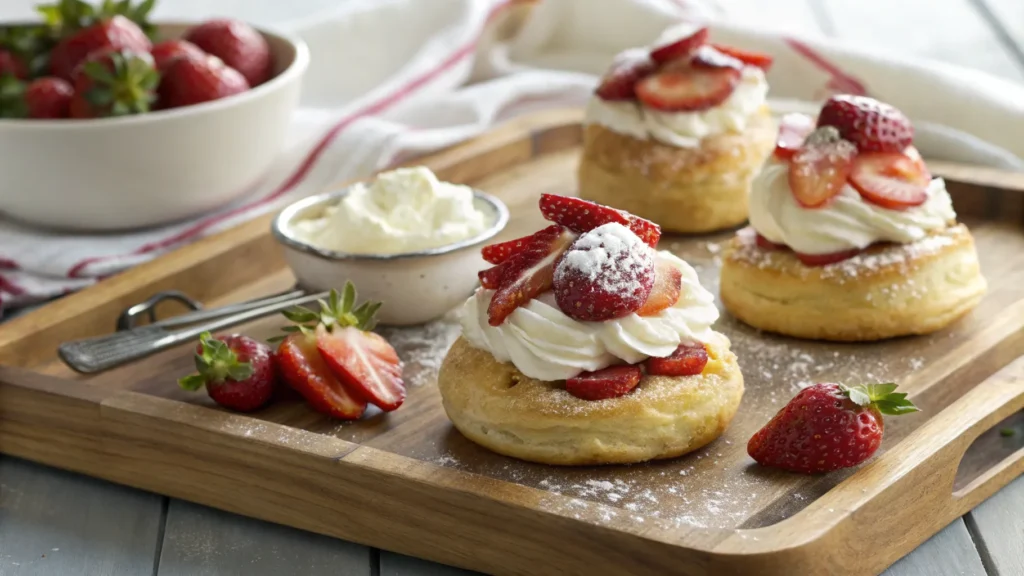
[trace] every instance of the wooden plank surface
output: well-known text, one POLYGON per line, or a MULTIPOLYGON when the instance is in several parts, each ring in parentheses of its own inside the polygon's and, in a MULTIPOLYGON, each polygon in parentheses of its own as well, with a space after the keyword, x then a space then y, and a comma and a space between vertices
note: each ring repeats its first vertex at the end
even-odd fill
POLYGON ((885 572, 883 576, 986 576, 986 571, 974 546, 963 520, 957 520, 923 544, 911 554, 898 561, 885 572))
POLYGON ((154 563, 160 537, 163 497, 4 456, 0 458, 0 576, 55 576, 78 575, 132 576, 154 574, 154 563))
POLYGON ((1015 576, 1024 575, 1024 477, 1020 477, 991 498, 980 505, 966 517, 968 527, 979 550, 983 562, 988 570, 989 576, 1015 576))
POLYGON ((399 554, 392 553, 387 551, 381 551, 379 558, 379 576, 472 576, 478 573, 399 554))

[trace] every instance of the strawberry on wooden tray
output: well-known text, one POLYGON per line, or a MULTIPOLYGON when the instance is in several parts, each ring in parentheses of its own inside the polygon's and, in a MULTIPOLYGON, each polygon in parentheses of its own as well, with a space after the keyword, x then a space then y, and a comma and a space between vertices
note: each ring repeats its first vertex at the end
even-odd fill
POLYGON ((271 349, 266 345, 247 336, 236 334, 215 338, 207 332, 202 334, 196 349, 195 363, 198 373, 179 379, 179 385, 184 389, 192 391, 205 387, 209 396, 220 405, 233 410, 247 412, 261 408, 269 402, 276 388, 277 368, 271 349))

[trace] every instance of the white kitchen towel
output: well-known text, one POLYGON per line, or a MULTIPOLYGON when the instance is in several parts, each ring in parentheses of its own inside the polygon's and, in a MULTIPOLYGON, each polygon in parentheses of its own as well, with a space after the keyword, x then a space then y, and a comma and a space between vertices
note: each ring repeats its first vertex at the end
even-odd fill
POLYGON ((817 40, 800 40, 730 25, 727 16, 713 20, 711 10, 696 0, 351 0, 333 11, 280 26, 303 37, 311 47, 312 61, 288 145, 258 188, 230 206, 188 222, 128 234, 86 235, 44 231, 0 219, 0 308, 26 305, 87 286, 102 278, 346 180, 370 174, 389 165, 467 139, 510 117, 540 108, 582 105, 613 55, 624 48, 648 44, 671 24, 711 22, 712 40, 771 53, 776 59, 768 78, 776 107, 801 107, 837 92, 869 94, 898 106, 916 122, 918 147, 928 156, 1016 169, 1024 168, 1024 87, 972 70, 817 40))

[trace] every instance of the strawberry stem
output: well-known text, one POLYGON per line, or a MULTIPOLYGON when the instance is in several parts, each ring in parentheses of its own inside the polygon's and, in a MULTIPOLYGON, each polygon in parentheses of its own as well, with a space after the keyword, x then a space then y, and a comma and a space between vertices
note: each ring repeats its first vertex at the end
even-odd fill
POLYGON ((251 377, 254 372, 253 366, 247 362, 240 362, 236 354, 223 341, 213 338, 209 332, 205 332, 200 335, 201 352, 195 355, 194 359, 197 373, 180 379, 178 383, 181 388, 192 391, 197 390, 205 384, 227 380, 242 381, 251 377))
MULTIPOLYGON (((281 312, 285 317, 295 324, 282 328, 285 333, 301 332, 309 334, 321 324, 331 332, 335 327, 341 328, 354 327, 363 331, 371 331, 376 324, 375 315, 383 303, 366 301, 354 308, 357 298, 357 292, 353 283, 348 281, 341 292, 332 289, 326 300, 318 300, 319 312, 298 306, 281 312)), ((285 335, 270 338, 271 343, 283 340, 285 335)))
POLYGON ((880 383, 876 384, 861 385, 850 387, 838 385, 843 394, 856 404, 863 407, 873 406, 883 414, 890 415, 901 415, 919 411, 917 407, 907 398, 907 394, 895 392, 898 386, 894 383, 880 383))

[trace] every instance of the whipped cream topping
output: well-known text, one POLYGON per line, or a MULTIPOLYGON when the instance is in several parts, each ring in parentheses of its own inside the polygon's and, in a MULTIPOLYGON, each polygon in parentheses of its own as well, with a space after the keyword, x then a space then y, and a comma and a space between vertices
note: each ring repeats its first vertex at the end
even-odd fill
POLYGON ((355 184, 338 204, 327 208, 321 217, 296 221, 291 225, 298 238, 319 248, 357 254, 392 254, 417 251, 449 245, 478 235, 490 225, 490 217, 475 206, 472 188, 439 181, 428 167, 412 167, 382 173, 372 182, 355 184))
POLYGON ((472 346, 487 351, 500 361, 513 363, 519 371, 531 378, 548 381, 564 380, 585 371, 594 371, 619 363, 638 363, 650 357, 667 357, 682 343, 705 342, 712 338, 711 326, 719 316, 712 294, 700 285, 696 272, 690 265, 668 252, 661 251, 656 257, 670 262, 682 271, 682 287, 680 299, 674 305, 653 316, 641 317, 635 314, 603 322, 584 322, 572 319, 559 309, 551 292, 547 292, 516 309, 499 327, 488 325, 487 308, 493 294, 492 290, 480 289, 466 302, 461 312, 463 335, 472 346))
POLYGON ((826 254, 864 248, 876 242, 888 241, 904 244, 920 240, 933 231, 944 229, 957 218, 950 197, 941 178, 934 178, 927 187, 928 199, 921 205, 900 210, 887 209, 864 200, 849 183, 824 207, 806 208, 799 205, 794 197, 788 181, 789 165, 773 158, 768 160, 760 173, 753 182, 750 200, 750 223, 757 232, 771 242, 786 245, 798 252, 806 254, 826 254))

